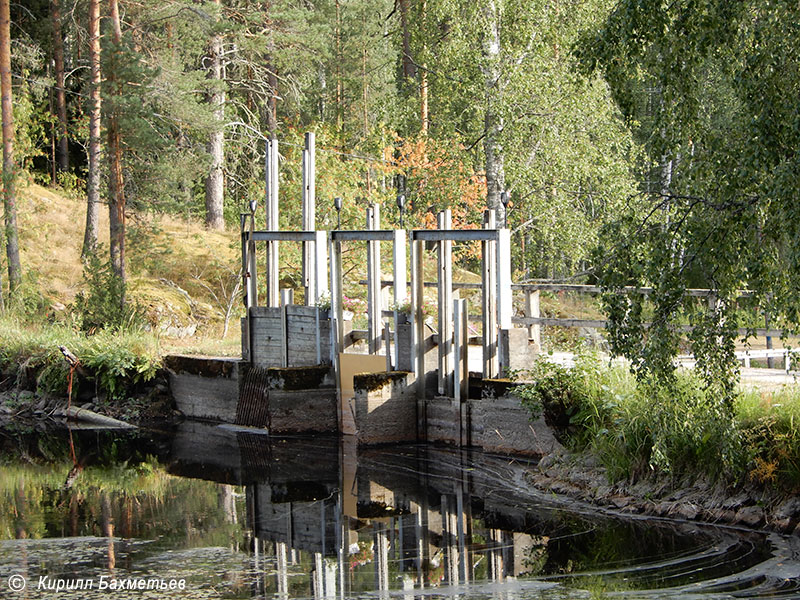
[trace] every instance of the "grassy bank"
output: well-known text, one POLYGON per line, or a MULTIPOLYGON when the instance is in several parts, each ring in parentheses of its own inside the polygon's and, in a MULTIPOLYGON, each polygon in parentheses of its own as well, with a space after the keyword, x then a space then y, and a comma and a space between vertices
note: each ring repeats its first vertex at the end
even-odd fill
MULTIPOLYGON (((20 387, 42 394, 66 396, 70 367, 59 349, 62 345, 78 358, 84 370, 84 375, 75 379, 93 385, 93 393, 109 402, 124 400, 134 386, 154 378, 161 363, 158 341, 151 333, 134 329, 106 329, 91 335, 86 335, 65 324, 34 324, 17 317, 7 315, 0 318, 0 367, 6 388, 20 387)), ((79 389, 72 392, 77 395, 79 389)))
POLYGON ((800 418, 800 387, 788 386, 775 391, 742 390, 732 405, 726 405, 703 389, 702 382, 689 370, 681 372, 671 390, 636 381, 625 365, 609 365, 589 355, 580 358, 575 368, 570 370, 543 361, 536 364, 531 374, 537 383, 525 385, 518 392, 534 417, 542 414, 556 430, 561 441, 573 450, 593 454, 606 469, 609 479, 634 481, 652 475, 673 477, 700 476, 734 485, 749 483, 788 492, 800 491, 800 433, 797 428, 800 418))

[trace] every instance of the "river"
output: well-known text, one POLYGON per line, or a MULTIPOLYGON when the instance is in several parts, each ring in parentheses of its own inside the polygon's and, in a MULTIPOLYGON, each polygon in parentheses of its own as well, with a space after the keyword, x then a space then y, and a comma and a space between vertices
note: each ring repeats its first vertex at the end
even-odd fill
POLYGON ((796 538, 705 524, 618 515, 534 490, 525 481, 532 461, 420 444, 361 449, 336 437, 272 438, 254 430, 187 422, 165 431, 39 430, 0 431, 0 597, 5 598, 445 598, 550 599, 599 598, 689 598, 800 597, 800 543, 796 538))

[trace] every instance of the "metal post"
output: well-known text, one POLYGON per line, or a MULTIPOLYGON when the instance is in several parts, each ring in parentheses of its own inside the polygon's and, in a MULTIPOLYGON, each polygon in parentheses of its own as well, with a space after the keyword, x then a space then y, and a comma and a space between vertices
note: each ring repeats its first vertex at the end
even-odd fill
MULTIPOLYGON (((302 218, 304 231, 314 231, 316 227, 315 212, 315 135, 312 131, 305 134, 305 146, 302 159, 302 218)), ((315 301, 314 294, 314 277, 317 271, 312 267, 313 259, 313 251, 309 242, 303 242, 303 254, 302 269, 305 292, 305 304, 312 307, 315 301)))
MULTIPOLYGON (((496 241, 483 241, 482 246, 482 314, 483 322, 482 326, 483 346, 483 379, 498 377, 499 371, 498 351, 497 342, 498 338, 497 323, 497 304, 496 300, 497 288, 497 280, 496 241)), ((494 211, 484 210, 483 225, 484 229, 496 229, 496 216, 494 211)))
MULTIPOLYGON (((498 333, 513 328, 512 319, 511 267, 510 240, 510 229, 504 228, 498 230, 498 235, 496 247, 497 271, 497 291, 498 333)), ((502 336, 498 335, 497 341, 498 353, 502 361, 504 356, 510 356, 510 349, 500 349, 502 336)), ((503 376, 507 375, 508 364, 500 364, 500 371, 503 376)))
POLYGON ((418 398, 425 398, 425 327, 422 309, 424 302, 424 243, 413 239, 411 251, 412 269, 411 280, 412 286, 411 295, 412 313, 411 317, 413 334, 412 345, 413 360, 417 384, 418 398))
MULTIPOLYGON (((532 290, 526 287, 525 292, 525 316, 528 318, 540 318, 540 294, 539 290, 532 290)), ((539 324, 528 324, 528 338, 535 343, 538 350, 541 350, 541 328, 539 324)))
MULTIPOLYGON (((452 261, 452 241, 442 240, 437 243, 438 249, 438 302, 439 316, 438 320, 439 342, 439 364, 438 391, 440 395, 451 397, 453 393, 453 320, 452 261)), ((438 214, 438 226, 440 230, 451 230, 452 222, 451 212, 448 208, 438 214)))
MULTIPOLYGON (((393 244, 393 298, 395 309, 394 313, 395 333, 395 337, 394 341, 395 347, 395 369, 399 368, 400 362, 400 344, 397 307, 403 304, 407 296, 406 253, 406 235, 405 231, 395 230, 393 244)), ((387 344, 387 356, 389 353, 389 349, 387 344)))
POLYGON ((462 402, 466 400, 468 396, 468 322, 467 301, 464 299, 455 299, 453 302, 453 316, 454 332, 453 341, 455 361, 454 375, 453 396, 457 402, 462 402))
MULTIPOLYGON (((273 139, 268 142, 267 173, 267 200, 266 204, 267 218, 266 227, 268 231, 276 231, 280 229, 279 223, 278 182, 279 170, 278 165, 279 157, 277 140, 273 139)), ((267 296, 266 305, 272 307, 280 306, 279 285, 279 241, 267 241, 267 296)))
MULTIPOLYGON (((367 241, 367 284, 368 306, 368 346, 370 354, 376 354, 381 351, 382 343, 382 329, 381 325, 382 319, 380 262, 380 243, 376 241, 367 241)), ((380 228, 380 206, 374 203, 367 210, 367 229, 376 230, 380 228)))

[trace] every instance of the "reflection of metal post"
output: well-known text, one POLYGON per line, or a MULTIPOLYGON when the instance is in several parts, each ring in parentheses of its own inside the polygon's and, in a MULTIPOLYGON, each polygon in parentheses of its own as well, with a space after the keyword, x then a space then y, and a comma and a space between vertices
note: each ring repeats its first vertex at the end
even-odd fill
POLYGON ((287 552, 287 546, 285 542, 276 542, 276 557, 277 567, 276 571, 278 595, 282 597, 288 597, 288 575, 287 552))
POLYGON ((464 520, 465 516, 464 509, 463 495, 460 482, 455 484, 456 504, 456 512, 455 516, 457 525, 458 563, 458 570, 461 584, 469 582, 469 573, 466 549, 465 527, 464 520))
POLYGON ((312 579, 313 585, 313 592, 315 600, 321 599, 325 596, 324 585, 324 571, 322 554, 317 552, 318 553, 314 553, 314 567, 312 579))
POLYGON ((373 525, 374 531, 374 545, 376 578, 376 588, 381 591, 387 591, 389 586, 388 577, 388 543, 385 525, 376 521, 373 525))
MULTIPOLYGON (((343 521, 342 490, 342 480, 340 479, 339 491, 337 492, 335 515, 336 547, 337 558, 338 576, 335 586, 338 590, 340 596, 344 596, 344 570, 345 562, 348 556, 345 541, 345 534, 343 521)), ((339 449, 340 455, 340 464, 341 462, 341 444, 339 449)), ((340 478, 341 476, 341 468, 340 470, 340 478)), ((336 588, 333 593, 336 593, 336 588)))
POLYGON ((505 571, 504 567, 502 541, 502 532, 497 529, 489 529, 490 544, 489 555, 489 576, 493 581, 500 582, 504 580, 505 571))

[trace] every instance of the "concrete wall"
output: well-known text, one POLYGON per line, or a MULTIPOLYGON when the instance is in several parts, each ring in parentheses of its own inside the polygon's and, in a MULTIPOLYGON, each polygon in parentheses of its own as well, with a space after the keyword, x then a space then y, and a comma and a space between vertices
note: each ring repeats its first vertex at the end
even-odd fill
POLYGON ((425 401, 426 440, 430 442, 441 442, 454 445, 474 446, 493 452, 539 456, 548 454, 560 446, 542 417, 531 423, 529 411, 520 405, 520 400, 508 391, 513 387, 508 381, 491 380, 485 383, 484 397, 460 403, 451 398, 437 397, 425 401))
POLYGON ((164 361, 169 374, 171 392, 180 411, 188 417, 196 419, 220 421, 232 423, 236 422, 236 412, 239 395, 239 381, 242 363, 237 359, 191 357, 187 356, 167 356, 164 361))
POLYGON ((417 409, 415 380, 413 374, 406 372, 389 372, 358 375, 354 376, 355 424, 357 431, 356 435, 359 444, 374 444, 417 440, 417 409))
POLYGON ((530 422, 530 413, 520 405, 519 397, 505 395, 498 398, 486 398, 470 400, 466 403, 469 417, 469 444, 494 452, 539 456, 548 454, 560 445, 553 436, 551 431, 541 417, 534 422, 530 422))
MULTIPOLYGON (((356 438, 359 444, 368 445, 418 440, 479 447, 489 451, 537 456, 549 453, 559 445, 542 419, 530 423, 528 412, 510 392, 511 382, 504 380, 483 381, 483 398, 459 403, 450 398, 436 397, 418 402, 414 375, 405 371, 354 376, 356 438)), ((237 422, 237 406, 240 401, 240 383, 246 379, 245 372, 251 369, 267 373, 260 380, 260 393, 255 401, 267 403, 268 418, 262 425, 273 434, 310 432, 319 433, 337 433, 339 429, 338 401, 332 370, 327 366, 258 369, 232 359, 209 359, 190 357, 167 357, 171 388, 178 407, 187 417, 233 423, 237 422)), ((254 396, 249 389, 248 396, 252 402, 254 396)))
POLYGON ((448 397, 435 397, 424 402, 425 410, 426 440, 430 442, 441 442, 456 445, 463 444, 466 440, 462 440, 462 430, 467 431, 463 425, 462 410, 462 403, 448 397))

